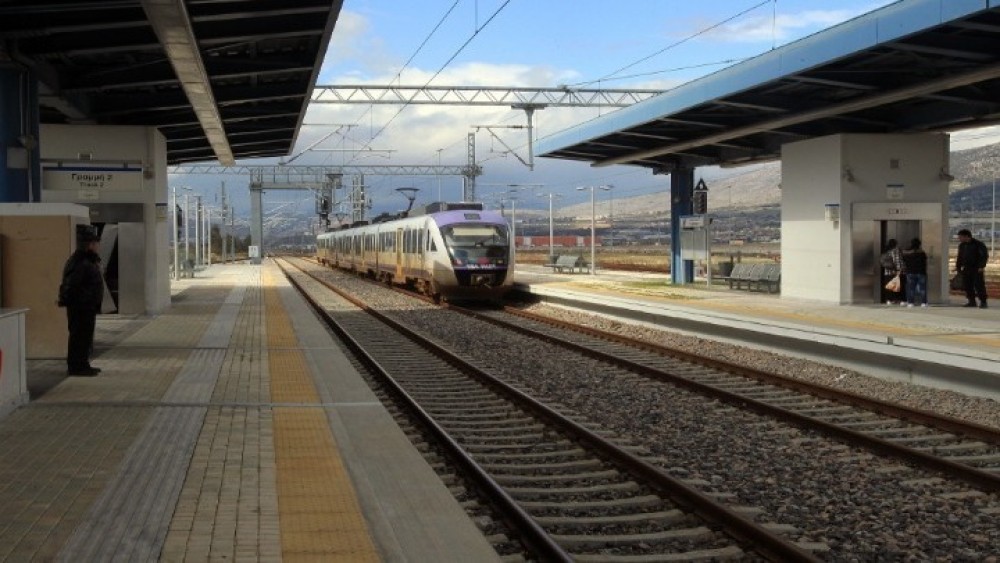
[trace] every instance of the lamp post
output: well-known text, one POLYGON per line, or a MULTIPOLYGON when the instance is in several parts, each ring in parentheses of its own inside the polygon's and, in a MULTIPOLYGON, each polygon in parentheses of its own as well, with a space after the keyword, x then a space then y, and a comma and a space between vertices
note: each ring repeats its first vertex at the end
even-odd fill
POLYGON ((586 186, 575 188, 579 191, 590 190, 591 208, 591 254, 590 271, 591 275, 596 275, 596 216, 595 193, 596 189, 609 190, 612 188, 608 186, 586 186))
POLYGON ((185 254, 185 264, 189 263, 190 257, 189 234, 190 206, 190 194, 184 194, 184 202, 183 215, 185 254))
MULTIPOLYGON (((439 173, 437 176, 437 201, 440 202, 442 201, 441 186, 441 177, 439 173)), ((444 149, 442 148, 437 149, 438 163, 439 170, 441 165, 441 154, 444 149)))
POLYGON ((194 202, 194 232, 195 260, 194 264, 197 266, 202 264, 202 250, 201 227, 202 219, 201 215, 202 199, 200 195, 193 196, 194 202))
POLYGON ((553 263, 555 259, 554 248, 554 225, 553 202, 554 198, 561 197, 559 194, 551 193, 545 194, 537 194, 541 197, 547 197, 549 201, 549 262, 553 263))
POLYGON ((609 192, 609 211, 608 220, 610 235, 609 243, 609 247, 613 247, 614 236, 613 217, 613 191, 614 185, 608 184, 605 189, 609 192))
POLYGON ((210 266, 211 264, 211 216, 212 208, 206 205, 204 208, 204 230, 205 234, 204 253, 206 264, 210 266))
POLYGON ((177 206, 177 186, 172 186, 172 205, 173 257, 173 276, 174 280, 179 280, 179 238, 177 206))
POLYGON ((505 193, 510 195, 511 207, 511 239, 516 249, 516 207, 515 209, 516 194, 523 190, 534 187, 544 186, 544 184, 530 184, 512 183, 506 185, 511 188, 505 193))
POLYGON ((511 239, 513 243, 516 249, 516 201, 517 199, 515 195, 510 195, 511 211, 511 239))

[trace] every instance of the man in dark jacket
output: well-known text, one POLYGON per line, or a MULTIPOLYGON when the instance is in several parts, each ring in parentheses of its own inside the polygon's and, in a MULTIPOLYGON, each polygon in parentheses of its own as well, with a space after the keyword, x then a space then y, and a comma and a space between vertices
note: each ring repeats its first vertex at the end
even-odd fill
POLYGON ((962 229, 957 233, 960 241, 956 261, 956 271, 962 275, 964 289, 967 299, 966 307, 976 307, 976 296, 980 300, 979 308, 987 309, 987 295, 985 283, 985 269, 988 259, 988 251, 984 243, 972 237, 971 232, 967 229, 962 229))
POLYGON ((100 238, 95 229, 89 226, 79 226, 77 234, 77 249, 69 258, 64 266, 63 279, 59 294, 59 305, 66 307, 67 313, 69 335, 67 357, 68 375, 85 376, 96 376, 101 370, 90 365, 89 358, 92 348, 97 314, 101 308, 104 290, 99 257, 98 253, 100 238))

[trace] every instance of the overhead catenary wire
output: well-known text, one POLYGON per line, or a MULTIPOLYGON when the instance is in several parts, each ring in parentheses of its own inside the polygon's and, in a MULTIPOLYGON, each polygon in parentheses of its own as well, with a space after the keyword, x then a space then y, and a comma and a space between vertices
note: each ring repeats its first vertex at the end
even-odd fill
POLYGON ((692 40, 732 21, 773 1, 771 0, 764 0, 760 2, 708 27, 704 28, 673 43, 651 54, 641 58, 618 69, 598 79, 574 84, 574 86, 585 86, 614 78, 622 72, 638 65, 692 40))
MULTIPOLYGON (((508 6, 511 0, 505 0, 482 25, 477 27, 473 33, 425 83, 421 88, 426 88, 450 65, 479 34, 485 28, 508 6)), ((404 103, 397 111, 367 142, 361 150, 366 148, 387 129, 392 122, 407 108, 417 93, 404 103)))

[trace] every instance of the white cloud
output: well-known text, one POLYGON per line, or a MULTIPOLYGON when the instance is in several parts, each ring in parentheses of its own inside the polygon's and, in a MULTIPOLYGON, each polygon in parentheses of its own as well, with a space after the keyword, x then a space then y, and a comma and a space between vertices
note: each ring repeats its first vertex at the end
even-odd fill
POLYGON ((320 82, 329 82, 334 74, 354 73, 383 72, 393 64, 394 58, 388 53, 383 41, 371 33, 371 26, 368 18, 359 13, 343 9, 339 16, 321 68, 320 82))
POLYGON ((824 29, 843 21, 856 14, 841 10, 825 11, 813 10, 794 14, 780 14, 775 18, 768 16, 753 17, 742 20, 735 21, 712 34, 713 39, 723 39, 734 42, 756 42, 776 40, 779 44, 802 35, 802 30, 824 29))
MULTIPOLYGON (((346 138, 338 133, 317 148, 328 148, 338 145, 344 148, 360 148, 393 149, 392 161, 397 163, 436 162, 438 149, 443 147, 442 162, 465 163, 467 134, 475 130, 473 126, 498 126, 494 130, 511 148, 526 152, 527 131, 509 126, 525 126, 526 118, 522 111, 501 106, 479 107, 452 105, 411 105, 403 108, 399 105, 352 105, 315 103, 310 106, 305 122, 324 126, 306 127, 300 136, 298 152, 334 129, 333 124, 356 123, 346 138), (379 137, 369 143, 370 137, 376 133, 379 137)), ((449 67, 432 81, 431 85, 451 86, 455 85, 549 87, 555 84, 570 83, 580 78, 576 72, 549 67, 514 64, 505 65, 476 62, 449 67)), ((535 112, 537 123, 550 133, 598 114, 598 109, 576 110, 551 108, 535 112)), ((434 71, 413 68, 406 69, 395 83, 410 86, 423 86, 432 78, 434 71)), ((367 75, 362 79, 349 75, 331 77, 331 83, 363 82, 378 85, 388 85, 395 75, 384 73, 380 75, 367 75)), ((488 154, 490 145, 497 151, 507 150, 482 127, 476 139, 488 154)))
MULTIPOLYGON (((774 42, 779 45, 802 37, 811 33, 825 29, 866 13, 890 3, 895 0, 881 0, 870 4, 864 8, 853 10, 807 10, 795 13, 757 14, 741 18, 715 29, 705 35, 713 40, 740 43, 774 42)), ((704 25, 699 28, 709 27, 704 25)))

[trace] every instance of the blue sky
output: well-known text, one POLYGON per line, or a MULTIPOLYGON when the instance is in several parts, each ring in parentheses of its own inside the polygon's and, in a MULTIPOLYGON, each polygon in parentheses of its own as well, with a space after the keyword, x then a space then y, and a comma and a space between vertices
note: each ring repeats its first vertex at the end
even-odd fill
MULTIPOLYGON (((667 89, 892 3, 885 0, 711 0, 696 2, 681 0, 426 0, 415 2, 384 0, 345 0, 319 79, 319 84, 429 85, 650 88, 667 89)), ((295 150, 297 164, 437 164, 465 164, 467 137, 473 125, 523 126, 524 112, 503 108, 476 108, 450 106, 359 106, 312 104, 295 150), (306 152, 306 148, 338 129, 334 124, 350 124, 306 152), (361 154, 349 152, 361 148, 373 149, 361 154)), ((545 184, 537 190, 565 194, 563 204, 582 197, 576 186, 614 183, 617 197, 667 190, 668 179, 636 167, 591 168, 586 164, 537 158, 535 171, 528 171, 506 147, 526 157, 527 136, 523 130, 498 128, 502 143, 483 130, 476 133, 477 159, 486 171, 479 179, 478 196, 489 201, 491 193, 507 190, 506 184, 545 184)), ((370 177, 365 180, 377 210, 392 210, 406 204, 395 188, 409 185, 419 188, 418 201, 456 200, 462 195, 459 178, 370 177)), ((608 110, 550 108, 536 113, 537 138, 550 135, 608 110)), ((523 205, 543 207, 544 200, 527 198, 523 205)), ((723 173, 717 170, 703 170, 706 177, 723 173)))

